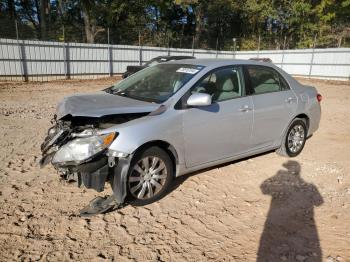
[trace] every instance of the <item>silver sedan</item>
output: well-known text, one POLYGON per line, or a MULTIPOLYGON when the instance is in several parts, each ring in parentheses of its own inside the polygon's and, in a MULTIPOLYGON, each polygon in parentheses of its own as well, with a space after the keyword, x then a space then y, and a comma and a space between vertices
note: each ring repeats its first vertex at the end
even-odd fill
POLYGON ((102 191, 106 182, 110 182, 113 190, 113 196, 93 200, 84 212, 88 214, 100 213, 126 202, 136 205, 144 205, 157 200, 166 193, 172 180, 176 177, 197 170, 268 151, 273 150, 284 156, 295 157, 302 151, 307 137, 311 136, 318 128, 321 114, 320 103, 322 98, 314 87, 303 85, 281 69, 270 63, 244 60, 216 60, 193 59, 169 62, 147 68, 100 92, 74 95, 66 98, 58 105, 54 126, 50 128, 42 147, 43 156, 42 165, 51 162, 64 179, 77 180, 80 185, 102 191))

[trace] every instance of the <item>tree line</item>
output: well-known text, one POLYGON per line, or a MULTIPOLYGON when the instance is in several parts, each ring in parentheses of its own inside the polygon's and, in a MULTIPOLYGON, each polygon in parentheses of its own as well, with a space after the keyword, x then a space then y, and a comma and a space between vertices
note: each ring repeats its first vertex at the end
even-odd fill
POLYGON ((175 0, 67 0, 0 0, 0 37, 15 38, 17 33, 20 39, 36 39, 54 41, 124 44, 138 44, 154 46, 189 48, 205 48, 225 50, 237 49, 242 50, 260 49, 305 48, 312 47, 316 39, 317 47, 350 46, 350 0, 175 0))

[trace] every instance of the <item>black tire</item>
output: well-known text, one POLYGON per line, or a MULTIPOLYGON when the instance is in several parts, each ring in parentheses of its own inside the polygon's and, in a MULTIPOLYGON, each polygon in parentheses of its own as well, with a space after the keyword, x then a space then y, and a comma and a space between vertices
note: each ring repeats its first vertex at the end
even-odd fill
POLYGON ((300 154, 304 147, 306 141, 307 133, 307 127, 304 119, 301 119, 297 118, 293 120, 288 129, 282 140, 282 143, 280 148, 276 150, 277 153, 282 156, 291 157, 295 157, 300 154), (295 129, 300 129, 298 128, 302 128, 303 136, 300 140, 301 144, 294 148, 293 146, 291 149, 290 142, 290 137, 292 132, 295 132, 295 129))
POLYGON ((164 196, 168 191, 174 176, 174 169, 173 164, 167 152, 160 148, 155 146, 153 146, 140 151, 135 154, 131 162, 127 180, 128 201, 131 205, 138 206, 146 205, 154 202, 158 200, 164 196), (154 170, 160 168, 164 165, 164 169, 161 169, 159 172, 152 175, 151 168, 153 166, 149 167, 148 171, 142 174, 135 170, 136 166, 141 167, 142 171, 148 169, 143 165, 145 161, 152 165, 153 163, 149 162, 154 159, 159 159, 159 166, 156 165, 154 170), (144 193, 146 198, 138 198, 139 194, 142 189, 144 183, 147 183, 146 188, 144 193), (140 188, 133 192, 140 183, 143 183, 140 188), (142 177, 140 181, 135 181, 138 177, 142 177), (150 192, 152 190, 153 196, 149 196, 150 192), (164 181, 159 177, 165 177, 164 181), (161 184, 161 188, 157 189, 156 185, 159 187, 161 184), (151 186, 152 189, 150 190, 148 186, 151 186), (151 184, 156 182, 158 184, 151 184))

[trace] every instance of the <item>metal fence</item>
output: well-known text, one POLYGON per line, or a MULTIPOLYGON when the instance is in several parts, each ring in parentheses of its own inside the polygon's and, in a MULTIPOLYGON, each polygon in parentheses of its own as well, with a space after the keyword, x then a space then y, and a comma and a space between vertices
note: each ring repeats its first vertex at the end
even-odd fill
POLYGON ((123 45, 93 44, 53 42, 22 40, 0 39, 0 80, 46 81, 57 79, 88 78, 94 78, 110 76, 123 73, 128 65, 140 65, 157 56, 164 55, 192 55, 198 58, 248 59, 255 57, 270 58, 274 63, 292 75, 316 78, 343 80, 350 80, 350 48, 305 49, 291 50, 230 51, 218 51, 198 49, 184 49, 123 45))

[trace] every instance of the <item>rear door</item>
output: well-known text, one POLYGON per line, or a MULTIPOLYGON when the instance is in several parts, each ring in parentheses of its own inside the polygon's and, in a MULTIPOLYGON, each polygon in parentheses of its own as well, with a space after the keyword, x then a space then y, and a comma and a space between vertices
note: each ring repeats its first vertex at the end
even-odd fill
POLYGON ((252 100, 254 108, 254 120, 251 143, 252 143, 252 149, 257 149, 271 146, 279 142, 283 132, 296 111, 297 105, 297 98, 292 90, 291 90, 286 81, 275 69, 269 67, 252 65, 253 66, 246 66, 246 75, 249 79, 250 87, 252 94, 252 100))

